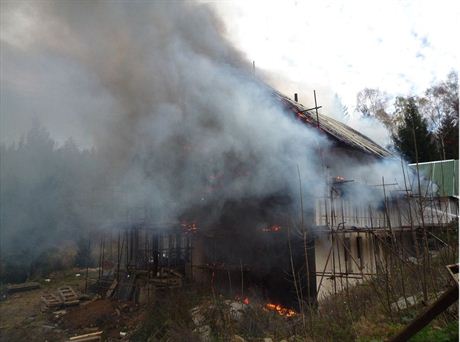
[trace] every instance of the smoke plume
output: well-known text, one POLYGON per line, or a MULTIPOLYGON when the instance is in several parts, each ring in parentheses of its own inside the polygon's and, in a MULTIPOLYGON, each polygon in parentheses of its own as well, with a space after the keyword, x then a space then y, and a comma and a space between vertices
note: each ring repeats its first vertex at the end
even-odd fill
MULTIPOLYGON (((113 227, 126 220, 137 221, 145 218, 146 213, 157 222, 177 222, 185 211, 193 206, 210 207, 209 218, 217 217, 226 201, 263 197, 282 192, 299 198, 299 176, 305 186, 302 190, 305 197, 323 194, 325 182, 320 150, 325 151, 330 144, 323 135, 293 119, 291 113, 286 113, 271 89, 252 74, 251 66, 223 36, 224 28, 207 5, 193 2, 127 2, 87 1, 2 3, 4 22, 2 45, 8 67, 2 66, 2 90, 11 100, 2 104, 2 112, 20 108, 28 102, 52 129, 52 136, 65 136, 70 127, 82 127, 79 144, 92 147, 92 151, 82 151, 71 141, 59 146, 39 125, 35 125, 19 146, 2 149, 2 247, 8 251, 20 246, 29 252, 45 247, 66 236, 96 228, 113 227), (36 85, 27 74, 31 69, 46 82, 36 85), (41 63, 55 71, 57 76, 49 78, 41 63), (13 17, 21 24, 19 28, 10 23, 13 17)), ((332 177, 341 171, 353 175, 353 160, 342 160, 330 172, 332 177)), ((361 169, 357 172, 369 183, 380 182, 377 170, 361 169)), ((399 165, 379 169, 393 177, 399 165)), ((9 116, 6 120, 12 127, 20 122, 9 116)), ((308 201, 304 207, 314 206, 313 201, 308 201)))
MULTIPOLYGON (((81 198, 88 197, 87 206, 94 209, 81 210, 74 215, 85 215, 84 223, 104 219, 114 224, 130 215, 130 219, 140 219, 146 212, 159 222, 176 220, 191 204, 212 205, 214 209, 209 215, 218 215, 220 206, 229 199, 264 196, 281 191, 293 191, 298 187, 297 168, 301 171, 302 177, 315 177, 319 172, 320 162, 315 151, 319 145, 327 146, 327 142, 312 130, 298 123, 285 113, 270 89, 252 75, 250 65, 222 36, 223 27, 208 6, 191 2, 42 2, 12 4, 4 7, 12 15, 28 13, 31 39, 22 45, 16 47, 3 40, 10 50, 21 50, 36 56, 49 56, 80 71, 96 85, 94 92, 106 103, 94 107, 93 116, 85 115, 81 121, 94 144, 98 172, 88 177, 86 172, 81 198), (101 205, 107 210, 93 210, 101 205)), ((55 207, 57 212, 67 212, 68 208, 55 199, 46 197, 47 187, 40 196, 43 206, 55 207)), ((50 164, 30 171, 50 176, 54 174, 50 164)), ((4 212, 12 230, 20 225, 12 219, 12 213, 4 212)), ((80 183, 76 176, 71 182, 80 183)), ((43 160, 39 154, 37 163, 43 160)))

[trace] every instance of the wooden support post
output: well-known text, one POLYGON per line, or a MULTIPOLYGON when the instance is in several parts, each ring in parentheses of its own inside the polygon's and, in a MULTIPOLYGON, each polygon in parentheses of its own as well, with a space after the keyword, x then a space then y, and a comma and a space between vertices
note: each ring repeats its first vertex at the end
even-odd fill
POLYGON ((117 281, 119 281, 120 269, 120 264, 121 260, 120 253, 122 248, 120 242, 121 238, 120 235, 120 231, 118 231, 117 248, 117 273, 116 277, 117 281), (121 246, 121 250, 120 248, 121 246))
POLYGON ((447 291, 434 303, 424 312, 421 314, 397 335, 390 340, 390 342, 401 342, 409 340, 413 336, 427 325, 437 316, 444 311, 451 305, 458 300, 458 285, 455 285, 447 291))
POLYGON ((103 278, 104 274, 104 270, 105 254, 105 240, 103 237, 102 242, 102 248, 101 265, 100 271, 101 273, 101 278, 103 278))
POLYGON ((101 274, 102 260, 102 239, 101 237, 99 254, 98 272, 98 279, 100 282, 101 278, 101 274))
POLYGON ((317 120, 317 127, 320 128, 320 124, 319 119, 318 109, 319 107, 317 105, 316 92, 314 89, 314 94, 315 108, 317 120))
POLYGON ((153 275, 155 278, 157 274, 159 269, 159 232, 157 231, 156 230, 153 234, 152 248, 153 252, 153 275))
POLYGON ((125 268, 127 273, 128 272, 129 264, 129 245, 131 240, 130 239, 130 231, 128 230, 127 229, 125 233, 126 237, 126 263, 125 268))
POLYGON ((87 293, 88 284, 88 280, 89 264, 91 256, 91 240, 92 239, 88 238, 88 254, 86 260, 86 264, 85 281, 85 291, 83 292, 87 293))

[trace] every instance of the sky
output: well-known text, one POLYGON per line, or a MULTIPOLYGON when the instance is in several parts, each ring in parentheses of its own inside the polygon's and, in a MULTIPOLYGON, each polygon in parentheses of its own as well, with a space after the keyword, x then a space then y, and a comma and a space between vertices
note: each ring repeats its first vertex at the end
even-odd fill
MULTIPOLYGON (((319 104, 323 105, 322 112, 340 119, 384 145, 389 141, 382 127, 373 122, 364 122, 353 113, 357 93, 364 88, 378 88, 393 95, 420 94, 434 82, 444 79, 450 70, 460 69, 457 36, 457 23, 460 16, 459 1, 394 1, 302 1, 286 0, 282 1, 224 1, 206 2, 214 7, 225 26, 225 36, 247 57, 248 63, 255 61, 256 74, 263 74, 276 88, 292 97, 294 92, 299 93, 301 103, 312 105, 312 89, 317 90, 319 104), (341 107, 337 108, 337 101, 344 104, 351 116, 342 118, 341 107)), ((50 53, 45 49, 36 48, 30 53, 38 23, 34 19, 34 14, 27 2, 22 2, 12 11, 4 11, 10 3, 2 0, 0 31, 1 57, 0 142, 17 141, 30 127, 33 118, 38 118, 58 142, 64 142, 70 135, 81 147, 90 147, 92 142, 85 123, 100 113, 112 110, 104 92, 98 86, 97 81, 78 64, 50 53)))
MULTIPOLYGON (((460 16, 459 1, 398 1, 394 0, 376 1, 313 1, 287 0, 283 1, 268 1, 263 4, 255 1, 233 1, 214 3, 227 26, 227 35, 246 55, 249 60, 254 60, 257 68, 261 68, 283 76, 302 94, 302 87, 326 87, 337 93, 347 106, 352 107, 355 103, 357 92, 366 87, 402 94, 422 92, 435 81, 444 79, 449 71, 459 67, 459 47, 455 37, 460 16)), ((303 97, 312 95, 303 93, 303 97)))

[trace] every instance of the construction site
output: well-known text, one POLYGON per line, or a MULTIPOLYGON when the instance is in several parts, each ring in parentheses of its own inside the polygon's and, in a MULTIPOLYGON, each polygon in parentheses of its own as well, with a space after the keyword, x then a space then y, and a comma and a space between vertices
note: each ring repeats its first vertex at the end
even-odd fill
MULTIPOLYGON (((192 342, 441 341, 458 341, 459 223, 458 71, 425 72, 431 43, 425 30, 411 28, 404 37, 404 54, 382 46, 396 39, 373 31, 379 20, 356 19, 356 11, 343 23, 349 5, 312 9, 303 2, 255 7, 237 2, 178 1, 24 2, 2 1, 1 47, 2 51, 0 175, 0 341, 188 341, 192 342), (405 62, 403 70, 384 70, 387 63, 409 57, 416 58, 405 62), (392 54, 380 61, 371 54, 373 50, 392 54), (325 19, 340 24, 328 33, 325 19), (365 33, 378 43, 366 46, 365 33)), ((393 5, 404 19, 413 10, 393 5)), ((386 21, 380 31, 389 29, 386 21)))
MULTIPOLYGON (((383 181, 379 184, 367 184, 336 173, 334 160, 346 158, 365 164, 392 157, 389 153, 359 133, 336 121, 318 113, 318 107, 308 109, 284 96, 273 93, 298 119, 320 131, 334 142, 327 151, 320 148, 317 152, 328 156, 322 158, 326 188, 323 195, 304 197, 302 181, 299 175, 300 204, 286 193, 226 202, 219 219, 207 220, 211 207, 194 206, 177 222, 158 222, 150 216, 138 220, 127 219, 104 231, 92 235, 87 250, 97 261, 77 271, 70 284, 58 282, 59 287, 50 286, 56 279, 7 286, 4 291, 2 306, 3 314, 21 292, 39 291, 40 299, 34 298, 47 322, 43 327, 52 338, 62 338, 71 331, 70 341, 109 340, 131 340, 150 307, 158 305, 159 297, 198 288, 212 294, 213 300, 228 308, 231 321, 236 320, 253 306, 279 317, 298 329, 312 329, 312 316, 318 315, 334 296, 344 296, 349 300, 350 293, 364 285, 372 290, 391 315, 399 315, 421 305, 427 307, 424 324, 417 318, 401 334, 413 334, 454 303, 458 287, 457 240, 458 210, 458 160, 400 166, 405 184, 383 181), (379 192, 374 201, 356 201, 353 197, 364 189, 370 193, 379 192), (417 278, 416 283, 406 279, 408 273, 417 278), (444 273, 445 282, 440 280, 438 272, 444 273)), ((196 339, 209 340, 211 332, 197 306, 191 312, 196 339)), ((161 329, 154 336, 161 338, 161 329)), ((35 321, 36 313, 28 318, 35 321)))

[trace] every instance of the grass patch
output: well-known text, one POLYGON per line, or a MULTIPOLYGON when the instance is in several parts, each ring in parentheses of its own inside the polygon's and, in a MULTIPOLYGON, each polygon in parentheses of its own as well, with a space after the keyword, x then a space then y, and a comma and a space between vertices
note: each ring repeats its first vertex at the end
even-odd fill
POLYGON ((442 327, 434 325, 430 325, 421 330, 421 331, 409 340, 411 342, 430 342, 434 341, 439 342, 457 342, 459 339, 459 325, 458 321, 453 321, 442 327))

